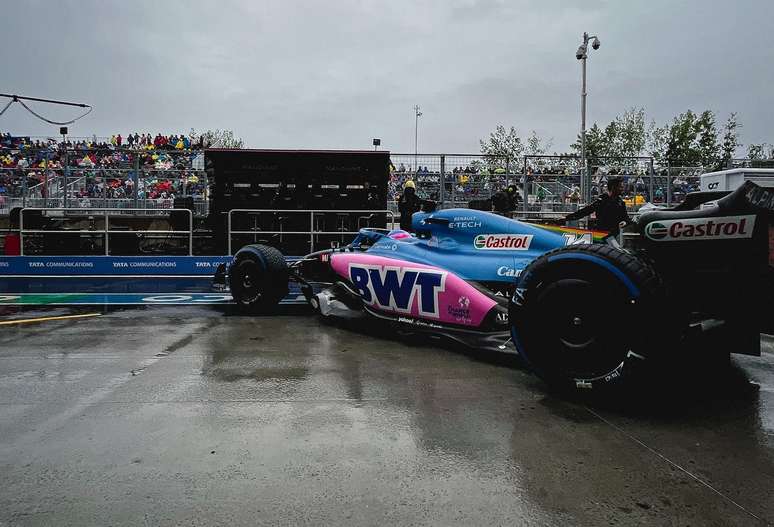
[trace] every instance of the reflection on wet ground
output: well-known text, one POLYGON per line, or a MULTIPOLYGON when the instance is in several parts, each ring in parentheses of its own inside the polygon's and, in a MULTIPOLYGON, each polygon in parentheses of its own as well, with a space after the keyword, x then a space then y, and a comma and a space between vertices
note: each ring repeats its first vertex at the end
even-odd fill
MULTIPOLYGON (((700 360, 641 387, 638 394, 611 400, 575 399, 551 392, 509 355, 486 355, 440 348, 421 340, 384 338, 371 327, 345 328, 323 322, 295 309, 273 317, 237 317, 225 309, 165 306, 139 309, 104 310, 101 317, 0 327, 0 524, 154 525, 199 524, 378 524, 551 525, 599 524, 750 525, 774 520, 774 348, 759 357, 735 357, 731 368, 712 368, 700 360)), ((50 316, 50 311, 4 313, 3 318, 50 316)))

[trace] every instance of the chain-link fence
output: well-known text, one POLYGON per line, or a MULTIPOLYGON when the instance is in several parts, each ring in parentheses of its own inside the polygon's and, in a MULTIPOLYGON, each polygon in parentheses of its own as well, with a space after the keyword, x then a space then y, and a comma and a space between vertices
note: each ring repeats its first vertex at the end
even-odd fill
POLYGON ((493 195, 502 190, 512 183, 519 183, 521 176, 521 168, 518 163, 503 157, 471 154, 440 154, 434 155, 392 154, 390 181, 388 187, 388 204, 393 211, 396 207, 396 202, 407 180, 413 180, 419 197, 437 202, 441 208, 468 207, 471 202, 491 199, 493 195))
MULTIPOLYGON (((467 207, 476 202, 490 199, 498 192, 511 185, 516 185, 520 198, 515 214, 530 217, 561 215, 576 210, 605 192, 607 180, 611 177, 623 179, 623 200, 632 214, 647 203, 659 206, 672 206, 681 203, 687 193, 700 190, 700 175, 714 170, 718 167, 656 166, 652 157, 594 157, 587 160, 588 176, 584 182, 583 165, 579 156, 525 156, 516 160, 494 156, 454 154, 393 154, 387 206, 397 211, 397 200, 407 180, 414 180, 419 197, 437 202, 440 208, 467 207)), ((752 167, 766 168, 768 163, 774 169, 774 161, 731 160, 726 168, 752 167)))
MULTIPOLYGON (((680 203, 688 192, 698 190, 701 174, 718 168, 672 166, 660 167, 649 157, 588 158, 588 178, 583 179, 583 164, 578 156, 526 156, 516 159, 476 154, 392 154, 387 202, 390 210, 397 211, 397 200, 407 180, 414 181, 419 197, 437 202, 440 208, 465 207, 486 208, 487 201, 510 185, 516 185, 518 192, 517 214, 528 217, 558 215, 574 211, 603 192, 608 178, 614 176, 624 179, 624 201, 632 213, 646 203, 668 206, 680 203)), ((209 183, 204 168, 204 152, 199 150, 95 148, 64 149, 53 146, 46 148, 0 149, 0 216, 17 206, 84 208, 93 207, 167 209, 173 207, 175 198, 188 197, 193 198, 196 216, 208 214, 209 183)), ((726 168, 774 168, 774 160, 733 159, 726 168)))

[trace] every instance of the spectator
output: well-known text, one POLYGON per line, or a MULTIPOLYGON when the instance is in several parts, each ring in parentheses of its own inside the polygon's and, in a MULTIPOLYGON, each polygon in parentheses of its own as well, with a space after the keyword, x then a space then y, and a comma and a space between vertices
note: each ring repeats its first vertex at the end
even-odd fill
POLYGON ((421 203, 419 199, 416 195, 416 190, 415 183, 411 180, 409 180, 404 183, 403 193, 398 200, 398 208, 400 215, 400 229, 410 232, 413 232, 412 225, 412 217, 414 213, 419 211, 421 207, 421 203))

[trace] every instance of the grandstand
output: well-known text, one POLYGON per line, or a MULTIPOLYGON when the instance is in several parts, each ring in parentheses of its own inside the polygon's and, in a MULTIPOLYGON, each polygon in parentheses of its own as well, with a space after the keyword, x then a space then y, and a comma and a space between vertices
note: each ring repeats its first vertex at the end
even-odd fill
MULTIPOLYGON (((173 207, 175 198, 191 198, 196 216, 203 217, 209 213, 210 185, 204 166, 204 145, 183 134, 153 135, 148 133, 72 139, 65 142, 50 138, 31 138, 0 133, 0 215, 6 215, 15 207, 34 207, 167 209, 173 207)), ((393 209, 405 183, 408 179, 414 180, 421 197, 439 202, 442 207, 465 207, 472 200, 487 199, 510 184, 516 183, 522 191, 523 214, 536 216, 567 213, 581 205, 578 194, 581 181, 581 163, 578 156, 526 156, 517 160, 477 155, 431 155, 391 154, 390 179, 387 192, 389 204, 393 209)), ((698 189, 699 175, 716 167, 657 166, 651 158, 589 159, 592 198, 599 194, 609 176, 619 176, 624 178, 624 199, 632 212, 646 202, 669 205, 679 203, 687 193, 698 189)), ((733 166, 748 166, 749 160, 732 160, 733 166)))
POLYGON ((192 197, 198 215, 206 216, 208 188, 201 145, 193 145, 190 139, 183 135, 156 136, 129 134, 125 140, 120 134, 101 140, 95 138, 64 142, 49 138, 45 139, 14 136, 6 132, 0 136, 0 214, 8 214, 14 207, 87 208, 91 207, 161 209, 173 207, 175 198, 192 197))

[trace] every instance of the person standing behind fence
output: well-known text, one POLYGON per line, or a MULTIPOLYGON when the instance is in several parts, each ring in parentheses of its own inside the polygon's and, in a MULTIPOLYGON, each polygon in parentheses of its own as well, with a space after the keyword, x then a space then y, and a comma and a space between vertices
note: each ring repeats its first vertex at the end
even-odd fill
POLYGON ((579 219, 588 216, 593 213, 596 213, 596 228, 600 230, 608 232, 611 236, 616 236, 620 231, 621 224, 628 224, 633 222, 628 215, 625 204, 621 197, 623 182, 621 178, 610 177, 607 182, 607 192, 603 194, 597 199, 589 205, 565 217, 565 221, 569 221, 579 219))
POLYGON ((415 183, 411 180, 405 181, 403 192, 398 200, 398 208, 400 215, 400 229, 411 232, 412 230, 412 217, 414 213, 419 211, 421 207, 421 201, 416 195, 415 183))

